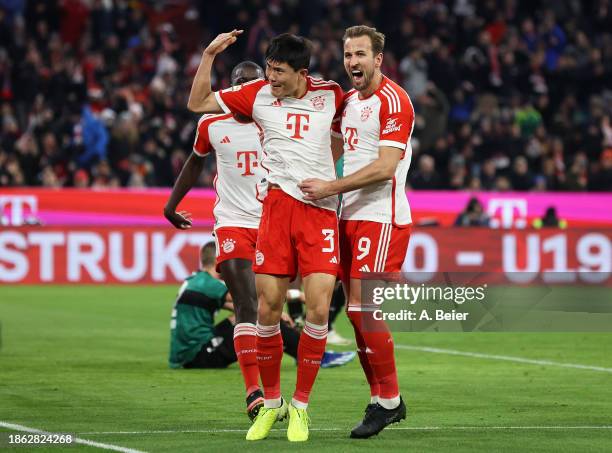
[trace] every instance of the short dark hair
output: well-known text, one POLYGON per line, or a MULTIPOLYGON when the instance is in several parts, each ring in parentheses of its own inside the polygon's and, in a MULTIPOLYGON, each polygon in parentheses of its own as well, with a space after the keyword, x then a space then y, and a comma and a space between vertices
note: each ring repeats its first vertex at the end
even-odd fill
POLYGON ((283 33, 272 39, 266 51, 265 58, 266 61, 272 61, 280 63, 286 63, 296 71, 303 69, 308 69, 310 64, 311 52, 312 46, 309 40, 303 37, 287 33, 283 33))
POLYGON ((250 61, 243 61, 235 66, 232 70, 230 79, 232 85, 237 85, 253 80, 264 77, 265 75, 263 69, 257 63, 250 61))
POLYGON ((208 267, 214 265, 216 260, 216 247, 215 242, 211 241, 202 246, 200 250, 200 263, 202 267, 208 267))
POLYGON ((343 37, 343 42, 346 42, 347 39, 352 38, 363 36, 367 36, 370 38, 372 50, 374 55, 376 55, 383 52, 385 43, 385 36, 383 33, 379 32, 375 28, 364 25, 358 25, 347 28, 343 37))

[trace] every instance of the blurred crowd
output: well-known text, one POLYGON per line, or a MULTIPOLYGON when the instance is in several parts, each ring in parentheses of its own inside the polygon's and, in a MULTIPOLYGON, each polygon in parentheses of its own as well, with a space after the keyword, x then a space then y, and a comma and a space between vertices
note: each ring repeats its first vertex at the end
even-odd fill
MULTIPOLYGON (((407 183, 413 189, 438 189, 611 191, 612 181, 612 1, 608 0, 497 0, 365 0, 237 0, 213 1, 77 0, 0 0, 0 186, 93 187, 125 187, 170 186, 191 150, 198 117, 186 110, 187 97, 203 48, 217 33, 243 27, 246 33, 215 62, 213 88, 227 87, 231 66, 245 58, 261 63, 269 38, 286 31, 302 34, 313 40, 314 54, 311 72, 348 87, 343 67, 341 37, 346 26, 363 23, 375 26, 387 35, 383 72, 403 85, 414 103, 416 114, 413 142, 413 160, 407 183)), ((209 159, 199 185, 211 187, 214 174, 214 159, 209 159)))

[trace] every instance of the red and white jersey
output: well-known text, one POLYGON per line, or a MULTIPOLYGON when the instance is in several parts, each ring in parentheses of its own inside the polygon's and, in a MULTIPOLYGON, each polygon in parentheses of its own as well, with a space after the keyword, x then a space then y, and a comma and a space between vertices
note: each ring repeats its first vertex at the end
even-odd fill
POLYGON ((217 171, 214 182, 217 197, 213 211, 215 219, 215 229, 222 227, 233 227, 258 228, 262 210, 262 205, 256 195, 256 184, 266 176, 266 171, 262 168, 260 163, 262 154, 260 132, 255 123, 242 123, 236 120, 232 114, 215 114, 202 116, 198 124, 193 150, 198 156, 205 157, 212 149, 216 151, 217 171))
POLYGON ((343 176, 349 176, 377 159, 379 155, 379 147, 387 146, 398 148, 404 151, 402 159, 399 163, 393 179, 370 185, 343 195, 341 218, 348 220, 365 220, 392 224, 396 226, 404 226, 412 223, 410 209, 405 190, 405 184, 412 153, 410 138, 414 123, 414 109, 407 93, 397 84, 383 75, 383 80, 377 91, 367 98, 360 101, 357 90, 352 90, 345 95, 340 131, 335 126, 333 131, 341 133, 344 141, 344 163, 343 176))
POLYGON ((215 93, 217 101, 225 112, 235 112, 253 118, 264 131, 263 156, 262 166, 268 171, 267 180, 280 186, 285 193, 300 201, 331 210, 337 210, 337 197, 331 197, 314 202, 305 201, 304 196, 298 185, 303 179, 312 178, 331 180, 336 177, 331 148, 330 130, 333 120, 339 116, 343 98, 343 92, 339 85, 332 81, 325 81, 307 76, 307 93, 302 98, 277 98, 272 96, 269 82, 259 79, 215 93))

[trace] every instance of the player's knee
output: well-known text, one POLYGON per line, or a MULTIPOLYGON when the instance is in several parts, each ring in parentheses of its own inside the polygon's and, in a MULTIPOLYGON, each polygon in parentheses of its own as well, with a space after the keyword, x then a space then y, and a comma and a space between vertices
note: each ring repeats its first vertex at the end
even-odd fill
POLYGON ((312 307, 308 307, 306 311, 306 319, 310 322, 318 325, 322 325, 327 324, 329 316, 329 308, 325 305, 322 304, 317 306, 312 307))
POLYGON ((264 297, 260 297, 258 305, 257 310, 258 319, 266 318, 272 315, 276 315, 280 316, 282 312, 283 305, 282 301, 271 300, 264 297))
POLYGON ((356 306, 360 306, 361 304, 361 296, 360 292, 352 291, 349 296, 347 302, 346 300, 347 306, 351 305, 356 306))
POLYGON ((263 294, 258 297, 258 310, 263 308, 268 310, 277 311, 282 310, 283 305, 284 301, 283 299, 268 297, 264 294, 263 294))

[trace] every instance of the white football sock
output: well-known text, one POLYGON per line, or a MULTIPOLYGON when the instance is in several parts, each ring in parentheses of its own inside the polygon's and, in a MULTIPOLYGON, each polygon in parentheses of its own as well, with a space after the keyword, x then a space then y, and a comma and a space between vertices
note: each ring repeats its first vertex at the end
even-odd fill
POLYGON ((378 403, 384 408, 389 410, 394 409, 398 407, 400 403, 400 396, 395 396, 397 397, 386 399, 388 398, 380 398, 378 399, 378 403))
POLYGON ((267 408, 279 408, 281 405, 282 398, 277 398, 275 399, 264 399, 264 407, 267 408))
POLYGON ((295 399, 296 398, 292 398, 292 402, 291 403, 295 408, 300 409, 307 409, 308 405, 308 403, 304 403, 295 399))

